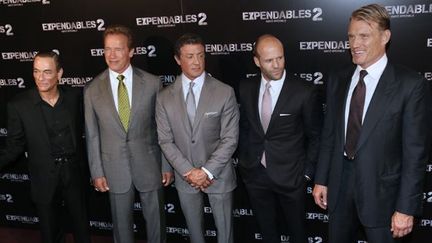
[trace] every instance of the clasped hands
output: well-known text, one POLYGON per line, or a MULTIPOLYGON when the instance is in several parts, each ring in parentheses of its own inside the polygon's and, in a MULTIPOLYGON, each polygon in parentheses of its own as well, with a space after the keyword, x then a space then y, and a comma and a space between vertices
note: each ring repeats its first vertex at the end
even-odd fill
POLYGON ((208 187, 212 184, 212 180, 210 180, 207 174, 204 170, 196 168, 195 168, 184 174, 184 176, 185 180, 193 187, 202 191, 208 187))

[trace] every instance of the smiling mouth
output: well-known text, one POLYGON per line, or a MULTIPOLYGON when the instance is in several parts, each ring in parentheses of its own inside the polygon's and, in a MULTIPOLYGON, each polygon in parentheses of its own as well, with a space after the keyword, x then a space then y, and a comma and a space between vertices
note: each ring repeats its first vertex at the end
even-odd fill
POLYGON ((365 51, 351 51, 352 55, 358 55, 356 56, 361 55, 365 53, 365 51))

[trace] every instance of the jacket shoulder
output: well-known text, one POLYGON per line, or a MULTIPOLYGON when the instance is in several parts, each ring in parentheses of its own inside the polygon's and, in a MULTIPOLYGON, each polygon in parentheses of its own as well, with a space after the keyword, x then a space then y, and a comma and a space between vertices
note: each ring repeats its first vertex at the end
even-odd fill
POLYGON ((155 75, 141 69, 136 67, 133 67, 134 76, 135 75, 136 75, 140 77, 142 79, 146 81, 159 82, 161 82, 160 81, 159 77, 155 75))
POLYGON ((101 82, 107 77, 108 77, 108 69, 107 69, 100 73, 91 80, 85 84, 84 89, 85 90, 98 85, 101 82))
POLYGON ((392 69, 393 67, 394 73, 396 78, 403 80, 403 82, 413 82, 415 83, 424 81, 424 78, 417 72, 412 69, 405 66, 396 64, 397 65, 391 65, 392 69))
POLYGON ((212 88, 214 88, 218 90, 227 91, 234 89, 229 85, 211 76, 207 76, 205 80, 211 82, 212 88))
POLYGON ((240 80, 239 85, 239 89, 249 88, 255 85, 256 85, 256 83, 260 81, 260 75, 258 75, 240 80))

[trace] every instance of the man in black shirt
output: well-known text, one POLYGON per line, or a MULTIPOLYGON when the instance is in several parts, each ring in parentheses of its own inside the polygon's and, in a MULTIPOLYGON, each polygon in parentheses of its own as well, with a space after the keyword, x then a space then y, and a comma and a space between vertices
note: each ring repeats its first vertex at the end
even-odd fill
POLYGON ((58 81, 61 77, 63 72, 59 60, 59 56, 54 52, 39 52, 34 59, 33 72, 36 87, 20 94, 8 103, 8 133, 6 149, 0 156, 0 169, 8 163, 16 160, 27 149, 29 170, 31 178, 31 194, 38 213, 42 236, 42 243, 53 243, 64 242, 64 233, 60 226, 60 210, 63 201, 68 211, 72 223, 75 242, 83 243, 90 242, 85 199, 85 168, 83 148, 84 144, 82 139, 83 129, 82 105, 80 92, 76 90, 58 87, 58 81))

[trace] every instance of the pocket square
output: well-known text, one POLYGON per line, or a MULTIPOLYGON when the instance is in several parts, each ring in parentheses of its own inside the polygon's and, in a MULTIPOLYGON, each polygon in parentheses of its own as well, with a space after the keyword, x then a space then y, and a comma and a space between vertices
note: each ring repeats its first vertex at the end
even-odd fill
POLYGON ((289 113, 280 113, 280 115, 278 116, 283 117, 293 115, 289 113))
POLYGON ((204 116, 207 117, 213 117, 218 116, 219 113, 217 112, 208 112, 204 113, 204 116))

